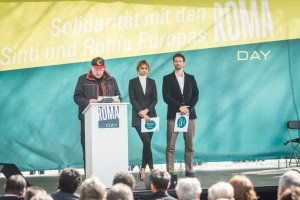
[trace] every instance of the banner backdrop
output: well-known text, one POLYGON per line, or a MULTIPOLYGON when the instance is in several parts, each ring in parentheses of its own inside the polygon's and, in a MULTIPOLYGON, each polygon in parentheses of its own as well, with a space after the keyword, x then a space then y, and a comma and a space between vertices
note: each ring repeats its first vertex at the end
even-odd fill
MULTIPOLYGON (((177 3, 172 1, 159 2, 127 1, 119 2, 97 1, 36 1, 32 2, 4 1, 0 2, 0 29, 1 33, 0 46, 0 148, 0 162, 5 163, 14 163, 23 170, 44 169, 54 169, 68 167, 83 167, 80 141, 80 126, 77 117, 77 106, 73 100, 73 94, 78 77, 89 70, 91 59, 99 55, 106 59, 107 71, 116 78, 124 101, 129 103, 128 92, 128 81, 137 76, 135 69, 138 61, 144 59, 149 62, 151 70, 149 76, 157 81, 158 101, 157 108, 160 119, 160 131, 154 134, 152 144, 154 163, 165 163, 166 133, 166 105, 162 98, 162 82, 163 76, 173 71, 172 55, 176 52, 182 52, 186 57, 185 71, 195 76, 200 92, 200 97, 196 109, 198 116, 196 123, 195 148, 195 161, 216 161, 270 159, 290 157, 292 147, 282 145, 287 139, 286 121, 299 119, 300 97, 300 59, 298 55, 300 48, 300 14, 297 10, 299 3, 289 0, 284 2, 275 0, 232 0, 206 1, 177 3)), ((129 165, 141 164, 142 144, 129 120, 129 165)), ((179 137, 176 146, 176 161, 180 162, 184 160, 183 155, 184 147, 183 138, 179 137)), ((131 119, 131 108, 128 115, 131 119)))

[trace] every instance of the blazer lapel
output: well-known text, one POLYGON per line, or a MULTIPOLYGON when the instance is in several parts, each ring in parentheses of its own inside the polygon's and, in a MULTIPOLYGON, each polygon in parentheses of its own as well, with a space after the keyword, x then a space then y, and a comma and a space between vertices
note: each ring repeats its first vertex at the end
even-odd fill
POLYGON ((149 94, 150 86, 150 81, 148 77, 146 79, 146 85, 145 96, 146 96, 148 92, 149 94))
POLYGON ((185 72, 184 77, 184 83, 183 94, 184 94, 188 91, 186 91, 188 87, 187 87, 189 83, 190 79, 189 79, 187 74, 185 72))

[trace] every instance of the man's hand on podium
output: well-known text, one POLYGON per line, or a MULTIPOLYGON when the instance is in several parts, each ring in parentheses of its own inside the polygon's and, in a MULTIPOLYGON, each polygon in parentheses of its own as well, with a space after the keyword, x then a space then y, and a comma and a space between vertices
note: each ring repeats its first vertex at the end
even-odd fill
POLYGON ((89 103, 97 103, 98 102, 97 99, 91 99, 90 98, 89 103))

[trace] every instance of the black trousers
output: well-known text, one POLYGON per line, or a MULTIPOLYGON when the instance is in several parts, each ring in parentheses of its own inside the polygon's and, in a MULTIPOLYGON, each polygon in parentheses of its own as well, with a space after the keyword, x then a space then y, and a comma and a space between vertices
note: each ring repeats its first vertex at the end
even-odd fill
POLYGON ((135 128, 139 135, 143 143, 142 161, 141 169, 142 168, 146 168, 147 164, 148 165, 150 169, 153 169, 153 160, 151 146, 151 141, 153 134, 153 132, 142 133, 141 131, 141 127, 139 126, 135 127, 135 128))
POLYGON ((83 157, 84 169, 85 171, 85 162, 86 164, 85 157, 85 124, 84 120, 80 120, 81 124, 81 130, 80 134, 81 138, 81 142, 83 157))

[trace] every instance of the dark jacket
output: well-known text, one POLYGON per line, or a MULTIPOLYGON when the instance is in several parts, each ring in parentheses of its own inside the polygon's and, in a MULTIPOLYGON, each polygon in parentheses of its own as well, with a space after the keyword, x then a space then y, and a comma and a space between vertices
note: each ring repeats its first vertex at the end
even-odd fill
POLYGON ((132 126, 141 126, 141 118, 138 114, 140 111, 147 108, 149 110, 148 115, 150 117, 157 117, 156 113, 155 106, 157 103, 157 91, 155 81, 152 79, 147 77, 146 80, 146 91, 144 95, 143 91, 142 86, 140 82, 138 76, 137 78, 131 79, 129 82, 129 90, 128 88, 129 94, 130 102, 132 106, 132 126))
POLYGON ((25 200, 23 199, 25 198, 16 196, 10 195, 6 195, 8 196, 0 196, 0 200, 25 200))
POLYGON ((57 191, 59 192, 56 192, 52 194, 51 193, 51 197, 54 199, 52 200, 79 200, 79 195, 66 192, 61 191, 57 191))
POLYGON ((157 199, 170 200, 175 200, 177 199, 173 197, 168 194, 167 191, 163 192, 164 191, 159 191, 157 192, 152 194, 151 198, 149 199, 153 200, 157 199))
POLYGON ((195 110, 195 106, 198 100, 199 96, 199 92, 196 81, 193 75, 188 74, 184 72, 184 84, 183 95, 181 92, 179 84, 176 78, 175 71, 174 72, 170 74, 163 77, 163 98, 165 102, 168 106, 167 119, 175 119, 176 113, 177 112, 179 112, 179 108, 184 105, 185 106, 189 106, 189 114, 190 112, 189 118, 191 119, 195 119, 197 118, 195 110))
POLYGON ((100 86, 98 85, 96 80, 91 71, 87 72, 89 73, 83 75, 79 77, 75 90, 73 98, 74 98, 75 103, 79 106, 78 113, 78 118, 83 121, 84 117, 82 113, 84 109, 88 106, 90 98, 91 99, 97 99, 99 95, 99 88, 101 86, 103 92, 103 96, 117 96, 117 95, 121 96, 119 90, 116 80, 105 71, 104 72, 102 80, 100 86))

